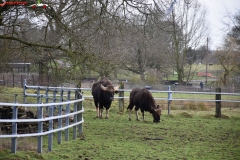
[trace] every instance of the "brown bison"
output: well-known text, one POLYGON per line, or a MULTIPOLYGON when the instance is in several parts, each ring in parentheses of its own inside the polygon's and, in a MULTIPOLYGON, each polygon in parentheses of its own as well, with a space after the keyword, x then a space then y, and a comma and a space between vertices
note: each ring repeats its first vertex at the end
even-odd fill
POLYGON ((96 117, 98 118, 102 118, 103 108, 104 106, 106 109, 106 118, 108 118, 108 112, 112 102, 114 99, 114 93, 117 92, 118 88, 119 88, 118 86, 114 87, 111 82, 110 82, 108 78, 104 77, 102 79, 97 82, 93 84, 92 91, 92 93, 96 109, 96 113, 97 113, 96 117))
POLYGON ((161 109, 159 105, 157 106, 155 105, 155 101, 153 98, 152 94, 146 89, 135 88, 131 91, 130 95, 129 104, 127 110, 128 108, 129 116, 129 121, 131 121, 131 111, 135 105, 135 107, 136 119, 139 120, 138 115, 138 110, 140 109, 142 114, 143 120, 144 122, 144 111, 147 111, 151 113, 154 119, 153 118, 153 122, 160 122, 160 117, 162 109, 161 109))

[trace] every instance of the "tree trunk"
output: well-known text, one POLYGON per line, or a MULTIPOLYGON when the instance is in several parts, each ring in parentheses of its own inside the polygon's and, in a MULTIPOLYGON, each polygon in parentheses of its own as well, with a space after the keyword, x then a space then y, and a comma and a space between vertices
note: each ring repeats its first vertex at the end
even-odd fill
POLYGON ((45 65, 43 61, 39 61, 39 75, 38 82, 39 80, 39 85, 48 85, 47 82, 48 84, 47 80, 48 74, 48 69, 46 65, 45 65))
POLYGON ((141 72, 140 75, 141 80, 144 81, 145 81, 145 79, 144 72, 141 72))

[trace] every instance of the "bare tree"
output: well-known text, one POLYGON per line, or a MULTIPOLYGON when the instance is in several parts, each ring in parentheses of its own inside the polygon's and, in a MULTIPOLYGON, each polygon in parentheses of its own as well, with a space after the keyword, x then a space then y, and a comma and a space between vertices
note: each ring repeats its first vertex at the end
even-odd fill
POLYGON ((218 60, 223 69, 223 72, 221 77, 220 78, 221 81, 224 86, 225 86, 229 85, 230 81, 230 76, 231 78, 234 74, 234 72, 239 72, 239 70, 238 65, 239 67, 239 61, 236 60, 239 59, 239 49, 237 45, 235 40, 233 38, 227 37, 226 37, 224 45, 217 50, 216 53, 215 53, 218 60))
MULTIPOLYGON (((130 1, 124 0, 120 2, 113 0, 85 0, 81 1, 63 0, 47 0, 43 2, 48 4, 47 9, 39 9, 35 10, 27 8, 23 6, 7 6, 0 11, 1 15, 1 30, 0 39, 2 39, 2 45, 5 45, 5 59, 9 54, 6 52, 13 49, 17 60, 32 61, 39 64, 39 73, 42 77, 50 75, 55 75, 58 80, 64 80, 64 77, 68 79, 75 77, 84 76, 86 71, 94 71, 100 74, 109 75, 121 67, 125 60, 127 55, 132 53, 132 44, 136 44, 135 54, 141 53, 141 58, 143 62, 145 55, 154 55, 150 52, 156 52, 157 49, 149 50, 150 47, 157 46, 154 38, 145 38, 148 36, 144 32, 144 27, 142 25, 151 13, 149 9, 150 4, 147 0, 135 1, 130 1), (139 38, 132 41, 130 36, 128 34, 134 35, 137 31, 139 38), (137 17, 142 17, 141 23, 133 20, 137 17), (136 24, 139 26, 136 30, 136 24), (126 40, 126 36, 130 39, 126 40), (80 72, 82 74, 75 74, 80 72), (151 43, 147 42, 151 40, 151 43)), ((139 66, 143 65, 141 70, 142 76, 145 70, 144 68, 148 66, 157 66, 157 63, 150 63, 146 61, 139 66)))
MULTIPOLYGON (((235 42, 237 46, 236 46, 235 50, 236 52, 240 52, 240 11, 239 11, 234 15, 233 20, 233 24, 234 24, 229 33, 228 34, 229 37, 231 37, 231 40, 235 42)), ((240 55, 238 55, 240 54, 236 55, 235 60, 236 63, 235 64, 237 68, 236 73, 234 74, 239 75, 240 73, 240 55)))
MULTIPOLYGON (((188 53, 188 49, 190 48, 194 50, 199 46, 204 39, 206 39, 207 34, 206 15, 206 11, 197 0, 186 0, 182 1, 178 1, 175 5, 174 8, 169 15, 168 14, 163 22, 156 22, 160 29, 164 30, 166 32, 171 36, 172 40, 171 46, 172 46, 169 56, 171 60, 172 67, 177 71, 178 75, 178 80, 181 85, 184 79, 188 81, 189 75, 196 71, 190 66, 194 63, 188 63, 190 55, 188 53), (187 72, 185 70, 188 68, 187 72)), ((160 10, 164 10, 171 4, 167 1, 159 1, 158 6, 160 10)))

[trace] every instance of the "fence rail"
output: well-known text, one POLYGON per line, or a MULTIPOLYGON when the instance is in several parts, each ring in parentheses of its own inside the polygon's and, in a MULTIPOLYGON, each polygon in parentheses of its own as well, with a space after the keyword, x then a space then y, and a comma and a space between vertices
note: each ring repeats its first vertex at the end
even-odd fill
POLYGON ((14 103, 0 103, 0 106, 11 107, 12 111, 11 119, 1 119, 1 113, 0 116, 0 124, 2 125, 11 123, 11 134, 4 134, 0 135, 0 139, 3 138, 11 138, 12 142, 11 152, 16 154, 17 148, 17 138, 24 137, 29 137, 38 136, 38 147, 37 149, 38 153, 42 153, 43 139, 43 135, 48 135, 48 151, 52 150, 53 135, 54 131, 58 133, 58 144, 60 144, 62 140, 62 131, 65 131, 65 141, 69 141, 69 129, 73 127, 73 139, 76 139, 78 133, 80 136, 82 133, 82 124, 84 121, 82 114, 84 111, 82 104, 84 98, 80 92, 80 88, 70 88, 56 87, 34 86, 28 86, 25 79, 23 90, 24 90, 24 103, 22 104, 17 103, 16 97, 14 103), (34 133, 20 134, 18 132, 19 127, 18 126, 19 123, 37 123, 37 132, 34 133), (37 110, 37 114, 35 118, 28 118, 18 119, 18 107, 24 107, 26 111, 30 108, 34 108, 37 110), (37 100, 37 104, 27 104, 28 97, 35 97, 37 100), (29 88, 36 91, 36 94, 28 93, 29 88), (57 119, 57 128, 54 128, 54 123, 57 119), (45 117, 44 115, 44 111, 45 107, 47 112, 45 117), (44 124, 48 125, 46 130, 44 130, 44 124), (75 98, 72 101, 72 93, 73 93, 75 98), (54 111, 57 109, 58 111, 56 116, 54 111), (72 124, 69 123, 72 118, 73 120, 72 124), (40 93, 40 91, 44 91, 46 93, 40 93), (65 122, 63 127, 63 118, 65 122), (67 97, 65 101, 63 97, 67 97), (45 98, 45 103, 42 102, 45 98), (51 102, 48 100, 52 100, 51 102), (73 110, 70 109, 73 108, 73 110))
MULTIPOLYGON (((166 97, 164 98, 162 98, 154 97, 155 100, 159 100, 174 101, 185 101, 183 100, 192 101, 196 101, 215 102, 239 102, 240 104, 240 93, 228 93, 220 92, 222 93, 216 92, 197 92, 179 91, 172 91, 170 87, 170 90, 165 91, 161 90, 148 90, 152 93, 166 93, 166 97), (223 99, 219 100, 213 99, 183 99, 167 97, 170 96, 169 94, 173 95, 178 93, 179 94, 189 94, 210 95, 214 95, 218 94, 225 95, 234 96, 238 97, 238 100, 223 99)), ((130 92, 133 90, 131 89, 120 89, 117 91, 122 92, 130 92)), ((113 97, 116 99, 129 99, 129 96, 122 97, 118 96, 120 97, 113 97)), ((91 88, 79 88, 83 91, 91 91, 91 88)), ((89 95, 84 95, 85 100, 86 99, 89 98, 93 98, 93 96, 89 95)))
MULTIPOLYGON (((171 90, 171 86, 168 86, 168 90, 165 91, 161 90, 148 90, 152 93, 166 93, 166 96, 164 97, 158 97, 154 96, 155 101, 156 100, 159 100, 166 101, 168 106, 168 114, 170 114, 171 106, 171 102, 174 101, 183 101, 202 102, 215 102, 216 110, 216 111, 221 112, 221 103, 223 102, 240 103, 240 93, 231 93, 217 92, 218 89, 219 91, 219 88, 217 88, 216 87, 216 92, 202 92, 204 91, 198 92, 180 91, 173 91, 171 90), (187 94, 206 95, 212 95, 211 97, 215 96, 214 97, 214 99, 204 98, 206 99, 200 98, 202 97, 192 98, 174 98, 172 97, 178 94, 187 94), (221 98, 225 95, 229 97, 227 99, 221 98)), ((124 105, 124 99, 129 99, 129 96, 119 96, 117 98, 115 95, 115 99, 119 99, 119 110, 120 112, 123 111, 124 106, 120 106, 123 105, 124 105)), ((122 88, 117 91, 122 92, 123 92, 121 95, 124 95, 124 93, 125 92, 131 92, 131 89, 124 89, 122 88)), ((91 91, 91 88, 81 88, 81 90, 86 91, 91 91)), ((84 95, 85 98, 92 98, 92 96, 90 95, 84 95)), ((220 116, 219 119, 221 116, 220 114, 220 116)))

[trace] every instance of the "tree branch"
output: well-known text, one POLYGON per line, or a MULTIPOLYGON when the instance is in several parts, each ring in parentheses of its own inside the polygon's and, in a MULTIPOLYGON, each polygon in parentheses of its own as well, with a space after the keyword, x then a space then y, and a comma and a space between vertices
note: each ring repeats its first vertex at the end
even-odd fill
POLYGON ((8 36, 0 35, 0 39, 5 39, 17 41, 21 43, 26 45, 31 46, 46 48, 56 49, 61 50, 67 52, 69 51, 65 49, 60 46, 53 46, 45 45, 41 44, 33 43, 26 41, 23 40, 12 36, 8 36))

